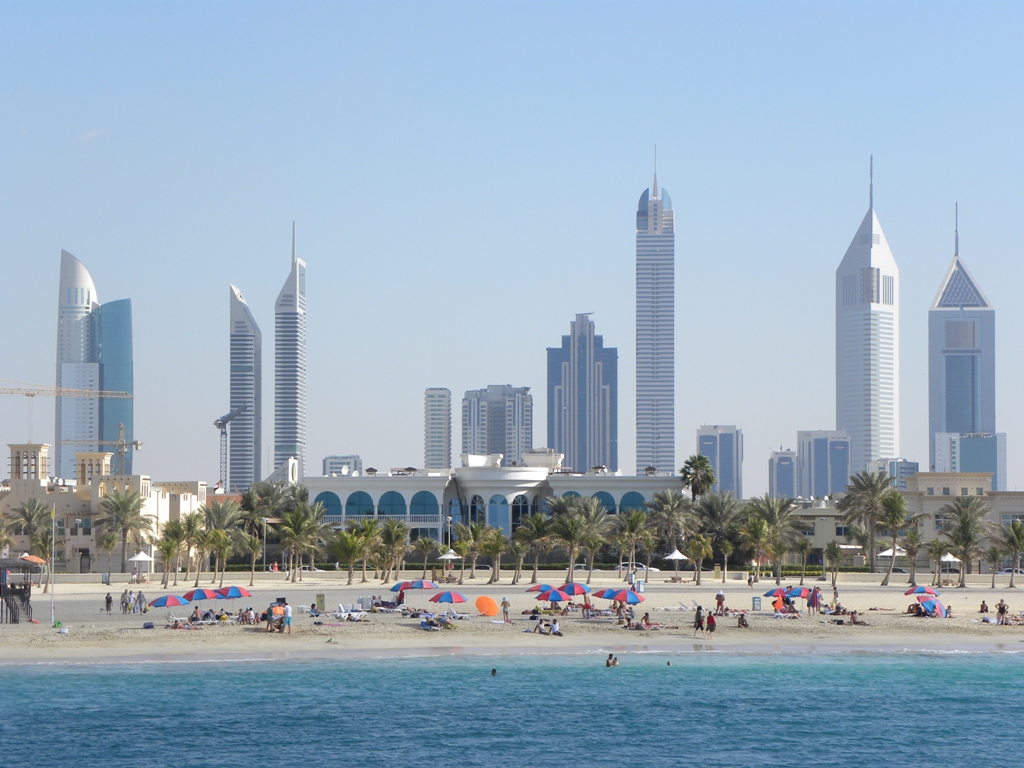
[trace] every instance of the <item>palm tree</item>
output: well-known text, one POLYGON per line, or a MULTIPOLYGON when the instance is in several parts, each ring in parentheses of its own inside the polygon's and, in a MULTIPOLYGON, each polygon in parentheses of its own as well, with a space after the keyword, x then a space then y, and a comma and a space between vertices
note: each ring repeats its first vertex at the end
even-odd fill
POLYGON ((193 587, 198 588, 206 555, 211 552, 216 543, 213 532, 201 529, 195 541, 196 557, 196 572, 195 581, 193 587))
POLYGON ((233 547, 230 535, 227 531, 219 529, 213 529, 208 532, 209 536, 208 540, 209 550, 215 557, 215 561, 213 569, 213 577, 211 580, 211 584, 217 581, 219 573, 220 577, 220 582, 219 587, 223 587, 223 569, 233 547))
POLYGON ((705 534, 698 533, 690 537, 687 543, 687 551, 689 556, 694 563, 695 567, 695 577, 697 586, 701 585, 702 562, 706 557, 710 557, 713 551, 710 537, 705 534))
POLYGON ((992 544, 985 552, 985 558, 992 568, 992 573, 991 588, 995 589, 996 574, 1006 554, 1004 548, 998 544, 992 544))
POLYGON ((507 551, 510 556, 515 558, 515 566, 513 576, 511 583, 513 586, 517 584, 521 578, 523 565, 526 557, 531 548, 514 535, 509 540, 507 551))
POLYGON ((161 557, 163 568, 162 580, 161 584, 162 588, 167 589, 169 585, 170 577, 170 572, 173 562, 180 547, 180 543, 164 534, 157 541, 156 548, 161 557))
POLYGON ((181 520, 186 561, 186 569, 185 582, 190 581, 193 553, 197 544, 203 533, 204 519, 204 513, 198 510, 185 515, 181 520))
POLYGON ((468 545, 468 556, 470 560, 470 579, 475 579, 476 564, 481 553, 481 548, 486 538, 488 526, 479 522, 468 523, 459 523, 454 526, 454 532, 458 539, 466 541, 468 545))
POLYGON ((591 582, 595 556, 600 549, 606 542, 606 538, 612 524, 612 520, 605 506, 596 498, 591 497, 578 499, 577 512, 583 520, 585 531, 580 543, 581 549, 585 554, 588 573, 587 584, 591 582))
POLYGON ((727 538, 722 540, 720 547, 723 559, 723 565, 722 584, 726 583, 728 572, 728 560, 735 548, 733 542, 727 538))
MULTIPOLYGON (((178 585, 178 573, 181 550, 184 545, 184 532, 181 520, 167 522, 163 527, 162 536, 174 542, 175 546, 172 556, 174 560, 173 566, 174 574, 174 586, 178 585)), ((166 580, 164 586, 168 586, 166 580)))
POLYGON ((941 559, 947 552, 949 548, 949 542, 942 537, 938 537, 929 541, 925 548, 928 554, 930 559, 935 561, 935 568, 932 585, 937 587, 941 581, 941 571, 942 563, 941 559))
POLYGON ((39 531, 44 528, 50 529, 52 508, 33 498, 20 504, 14 513, 14 526, 20 534, 26 536, 29 542, 29 553, 33 553, 33 543, 39 531))
POLYGON ((628 568, 624 578, 628 578, 628 574, 635 570, 636 557, 637 549, 646 546, 653 540, 652 521, 646 512, 642 510, 637 509, 633 510, 627 510, 618 515, 615 524, 615 536, 626 543, 629 552, 628 563, 628 568))
POLYGON ((110 571, 110 563, 111 555, 117 545, 117 534, 112 531, 103 531, 98 533, 97 544, 98 548, 106 554, 107 558, 107 567, 110 571))
POLYGON ((1020 568, 1020 560, 1022 551, 1024 551, 1024 522, 1017 520, 1013 520, 1003 531, 1001 542, 1004 547, 1012 559, 1012 564, 1009 588, 1015 588, 1014 578, 1018 569, 1020 568))
POLYGON ((836 585, 837 577, 839 565, 842 558, 842 548, 838 541, 834 539, 825 545, 823 552, 826 561, 830 564, 832 573, 831 584, 834 588, 836 585))
POLYGON ((894 487, 895 478, 882 471, 877 473, 861 472, 851 477, 846 494, 835 507, 844 513, 843 523, 859 522, 869 534, 868 549, 869 571, 875 573, 875 534, 877 522, 882 512, 882 499, 894 487))
POLYGON ((128 493, 113 491, 103 498, 101 506, 105 514, 95 521, 98 527, 120 532, 122 553, 121 564, 121 573, 127 572, 127 545, 129 539, 151 532, 153 528, 153 517, 142 513, 145 501, 141 494, 136 492, 128 493))
POLYGON ((800 585, 803 586, 805 578, 807 560, 809 555, 813 548, 813 543, 806 537, 802 536, 794 542, 792 549, 800 557, 801 569, 800 585))
POLYGON ((792 546, 792 541, 784 536, 776 533, 771 539, 768 546, 768 552, 774 567, 775 581, 776 585, 781 584, 781 574, 783 561, 790 550, 792 546))
POLYGON ((552 546, 552 541, 549 528, 549 518, 540 513, 534 513, 525 518, 515 533, 516 539, 528 546, 533 553, 533 574, 530 584, 537 584, 540 555, 550 550, 552 546))
POLYGON ((466 563, 473 545, 467 540, 459 539, 450 545, 453 551, 461 558, 461 568, 459 582, 460 584, 464 583, 466 563))
POLYGON ((354 563, 359 557, 361 553, 361 543, 358 536, 349 531, 339 530, 329 544, 328 549, 331 554, 336 560, 347 564, 348 576, 348 585, 352 585, 354 570, 354 563))
POLYGON ((260 536, 248 532, 241 540, 242 550, 250 556, 251 573, 249 587, 254 586, 255 569, 257 560, 261 555, 263 551, 263 546, 260 536))
POLYGON ((723 579, 727 569, 727 558, 732 552, 731 539, 734 534, 740 514, 740 505, 734 498, 732 492, 727 492, 706 494, 701 497, 693 509, 699 522, 699 528, 711 538, 713 547, 723 553, 723 579))
POLYGON ((753 551, 756 562, 754 581, 759 583, 761 572, 762 562, 767 555, 769 546, 772 540, 772 532, 767 522, 759 516, 753 514, 739 530, 741 540, 753 551))
POLYGON ((8 525, 6 516, 0 513, 0 550, 13 545, 13 539, 10 533, 10 529, 8 525))
POLYGON ((901 529, 913 521, 916 528, 916 520, 914 521, 908 516, 906 499, 902 494, 894 490, 886 493, 882 499, 881 510, 876 521, 876 525, 888 531, 891 537, 891 555, 889 568, 880 585, 884 587, 888 585, 897 557, 897 544, 901 529))
POLYGON ((422 555, 423 559, 423 569, 421 578, 426 579, 428 559, 431 554, 438 550, 437 542, 433 538, 428 535, 422 535, 412 543, 412 550, 417 553, 422 555))
POLYGON ((490 531, 488 536, 483 543, 481 549, 482 553, 491 558, 492 572, 491 576, 488 582, 490 584, 498 583, 500 579, 500 575, 501 557, 508 547, 509 539, 504 533, 502 529, 495 528, 490 531))
POLYGON ((383 527, 381 539, 382 553, 384 557, 385 572, 381 583, 388 583, 393 573, 397 578, 400 572, 400 564, 406 553, 409 534, 409 529, 405 522, 395 520, 388 520, 383 527))
POLYGON ((966 572, 972 557, 990 528, 983 521, 987 509, 979 496, 956 497, 951 503, 945 505, 940 511, 951 519, 951 526, 949 530, 945 530, 941 533, 953 546, 961 560, 961 570, 958 588, 966 588, 966 572))
POLYGON ((207 530, 221 530, 225 531, 237 528, 242 515, 242 509, 237 501, 232 498, 221 499, 211 496, 201 508, 205 518, 205 526, 207 530))
POLYGON ((30 545, 39 552, 41 557, 47 561, 47 580, 43 590, 44 594, 49 592, 52 581, 52 574, 54 562, 54 551, 56 546, 61 546, 64 544, 63 540, 54 541, 52 527, 45 527, 38 530, 30 545))
POLYGON ((645 505, 649 511, 652 524, 661 539, 665 541, 669 552, 677 550, 682 541, 694 527, 693 503, 680 492, 673 490, 666 490, 655 493, 650 502, 645 505))
POLYGON ((379 545, 381 537, 381 528, 378 520, 368 517, 361 520, 348 520, 348 531, 355 536, 359 544, 359 558, 362 562, 362 576, 361 583, 367 583, 367 563, 373 553, 379 545))
POLYGON ((691 497, 695 500, 709 492, 717 480, 716 473, 708 457, 698 454, 689 456, 680 471, 683 487, 690 489, 691 497))
POLYGON ((907 531, 905 535, 900 539, 900 545, 906 551, 910 566, 910 575, 908 583, 912 586, 916 586, 916 577, 917 557, 924 547, 924 545, 919 528, 915 526, 907 531))
POLYGON ((579 513, 558 514, 551 520, 550 525, 552 538, 565 549, 568 555, 568 565, 566 583, 574 583, 574 566, 581 547, 587 535, 586 523, 579 513))
POLYGON ((769 549, 779 556, 772 556, 776 584, 781 583, 781 575, 782 561, 793 542, 808 527, 796 516, 798 509, 795 500, 791 498, 772 496, 766 493, 764 496, 752 499, 748 504, 745 511, 749 517, 755 517, 764 521, 768 527, 769 549))

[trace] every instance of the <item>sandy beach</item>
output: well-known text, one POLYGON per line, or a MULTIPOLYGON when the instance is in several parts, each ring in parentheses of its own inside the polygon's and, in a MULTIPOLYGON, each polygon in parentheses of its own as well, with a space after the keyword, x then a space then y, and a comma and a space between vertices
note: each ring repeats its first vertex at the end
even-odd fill
MULTIPOLYGON (((56 584, 55 615, 68 629, 66 635, 49 626, 49 595, 33 590, 33 610, 39 624, 0 625, 0 664, 81 662, 204 661, 239 659, 340 658, 473 654, 614 653, 711 651, 765 653, 814 650, 833 652, 845 650, 984 651, 1024 650, 1024 626, 998 626, 977 622, 982 599, 991 607, 1003 598, 1014 612, 1024 608, 1022 593, 1003 584, 942 589, 942 600, 953 609, 954 619, 913 618, 903 613, 913 598, 904 595, 904 581, 888 587, 839 582, 839 599, 844 606, 860 611, 867 626, 835 625, 824 615, 787 619, 774 618, 769 599, 762 599, 762 611, 749 613, 749 629, 738 628, 736 618, 720 618, 714 638, 693 635, 693 611, 676 609, 680 603, 713 606, 718 589, 724 589, 729 608, 751 609, 752 598, 775 586, 771 579, 749 588, 743 583, 671 584, 663 577, 648 584, 637 617, 649 610, 652 620, 666 625, 663 630, 627 631, 609 618, 584 621, 578 613, 559 618, 564 637, 552 637, 529 633, 534 623, 521 613, 536 605, 533 594, 524 592, 530 583, 487 585, 484 577, 457 588, 468 600, 458 608, 473 617, 458 622, 456 629, 430 633, 419 628, 419 620, 386 613, 370 613, 362 623, 342 622, 325 617, 318 626, 310 616, 296 611, 292 635, 265 632, 263 627, 215 625, 188 632, 164 629, 169 613, 187 617, 192 607, 150 609, 149 613, 122 615, 117 603, 125 584, 56 584), (472 604, 479 595, 510 599, 513 624, 507 625, 477 614, 472 604), (108 616, 102 606, 108 590, 115 599, 114 613, 108 616), (149 620, 156 625, 151 631, 141 627, 149 620)), ((394 596, 378 580, 349 587, 335 574, 311 574, 301 583, 286 582, 282 576, 258 575, 251 599, 199 603, 203 608, 224 605, 234 611, 250 605, 259 612, 279 596, 295 606, 308 606, 323 592, 328 610, 363 596, 394 596)), ((432 591, 408 591, 406 601, 410 606, 429 608, 432 591)), ((622 585, 622 581, 607 573, 593 580, 591 588, 622 585)), ((565 572, 541 574, 541 581, 560 585, 565 572)), ((152 600, 165 592, 158 586, 142 585, 146 598, 152 600)), ((809 579, 806 584, 822 586, 827 599, 832 598, 829 585, 809 579)), ((783 586, 796 586, 798 579, 784 579, 783 586)), ((418 578, 419 572, 404 572, 402 578, 418 578)), ((183 594, 192 585, 180 585, 174 593, 183 594)), ((247 586, 248 574, 243 578, 231 583, 247 586)), ((606 606, 608 601, 594 600, 595 605, 606 606)))

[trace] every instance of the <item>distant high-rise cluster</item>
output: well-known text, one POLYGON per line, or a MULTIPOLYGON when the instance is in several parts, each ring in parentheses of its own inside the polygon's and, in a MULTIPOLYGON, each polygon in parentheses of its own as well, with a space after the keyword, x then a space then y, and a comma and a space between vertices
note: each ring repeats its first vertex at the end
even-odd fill
POLYGON ((533 448, 533 399, 528 387, 516 387, 509 385, 490 385, 483 389, 466 391, 462 403, 462 454, 503 454, 501 466, 517 466, 521 464, 523 454, 533 448))
POLYGON ((446 469, 452 466, 451 456, 452 442, 451 419, 451 391, 446 388, 428 388, 425 393, 424 418, 424 467, 428 469, 446 469))
MULTIPOLYGON (((100 304, 92 277, 84 265, 69 252, 62 250, 59 288, 56 387, 69 389, 133 393, 133 354, 131 302, 127 299, 100 304)), ((70 479, 76 476, 75 452, 117 451, 114 445, 123 438, 125 442, 123 465, 115 465, 114 473, 127 475, 133 472, 133 427, 134 401, 130 398, 106 398, 83 396, 56 397, 54 471, 57 476, 70 479)))
POLYGON ((238 414, 228 423, 229 441, 227 491, 242 492, 261 479, 262 389, 262 338, 260 330, 239 288, 231 284, 229 293, 230 309, 229 315, 230 361, 230 411, 238 414))
POLYGON ((675 256, 674 214, 668 193, 663 188, 659 192, 656 170, 653 184, 640 198, 636 219, 636 472, 641 475, 653 469, 660 472, 675 472, 674 349, 674 278, 675 256))
POLYGON ((603 337, 595 334, 595 325, 588 314, 577 314, 575 320, 571 322, 569 335, 563 336, 561 346, 547 349, 547 369, 548 447, 564 455, 564 467, 585 473, 595 467, 603 467, 613 472, 618 470, 617 419, 617 348, 604 348, 603 337))

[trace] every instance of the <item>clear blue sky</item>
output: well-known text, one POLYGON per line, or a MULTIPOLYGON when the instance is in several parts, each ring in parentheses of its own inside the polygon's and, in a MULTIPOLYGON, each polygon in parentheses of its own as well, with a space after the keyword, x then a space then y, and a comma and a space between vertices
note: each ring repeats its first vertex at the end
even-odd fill
MULTIPOLYGON (((625 472, 634 470, 634 215, 637 199, 651 180, 652 146, 658 144, 659 180, 673 196, 677 230, 677 463, 692 452, 700 423, 737 423, 746 435, 745 492, 765 492, 769 449, 794 446, 797 429, 834 428, 834 272, 866 210, 868 154, 874 153, 876 210, 902 272, 902 453, 927 463, 926 312, 952 255, 954 201, 960 202, 961 255, 997 309, 997 427, 1009 433, 1010 488, 1020 484, 1024 416, 1016 406, 1024 364, 1018 336, 1024 320, 1021 209, 1024 199, 1022 6, 1009 3, 605 3, 1 3, 0 14, 0 317, 5 331, 0 378, 53 383, 59 251, 65 247, 89 266, 102 301, 131 297, 135 323, 137 470, 165 479, 217 478, 216 418, 227 410, 228 284, 240 285, 264 332, 264 447, 272 443, 273 302, 289 270, 290 221, 298 222, 299 252, 309 262, 309 462, 315 471, 325 453, 358 453, 377 468, 422 464, 423 388, 447 385, 457 401, 464 390, 501 382, 534 387, 536 445, 545 444, 545 347, 558 344, 575 311, 592 311, 599 331, 620 353, 620 455, 625 472)), ((53 402, 0 398, 0 441, 53 440, 53 402)))

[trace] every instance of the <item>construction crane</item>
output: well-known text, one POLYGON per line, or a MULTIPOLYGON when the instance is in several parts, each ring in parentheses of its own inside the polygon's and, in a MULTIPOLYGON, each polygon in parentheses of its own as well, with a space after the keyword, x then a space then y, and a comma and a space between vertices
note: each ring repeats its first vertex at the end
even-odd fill
POLYGON ((125 428, 123 423, 119 423, 119 439, 115 441, 62 440, 60 442, 61 445, 81 445, 85 444, 101 446, 110 446, 115 447, 118 457, 117 474, 123 475, 126 474, 126 454, 129 447, 140 450, 142 446, 142 442, 137 440, 133 441, 125 441, 125 428))
POLYGON ((214 420, 214 425, 220 432, 220 480, 219 485, 223 492, 227 493, 228 473, 228 438, 227 427, 228 423, 248 409, 248 405, 243 405, 214 420))
POLYGON ((42 396, 59 397, 126 398, 131 399, 134 395, 121 391, 107 391, 66 388, 53 386, 35 385, 5 380, 0 380, 10 384, 19 384, 23 386, 11 387, 0 387, 0 395, 22 395, 28 397, 42 396))

